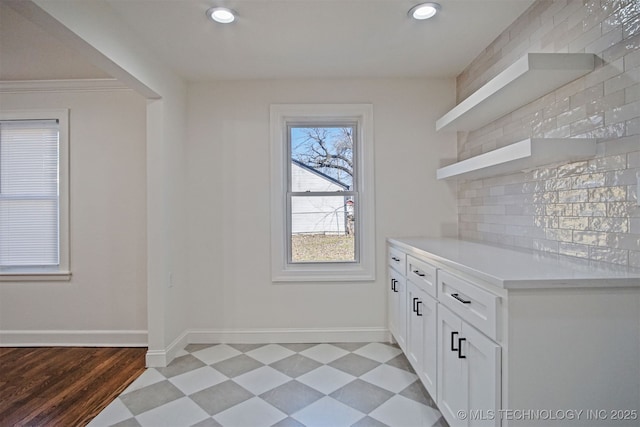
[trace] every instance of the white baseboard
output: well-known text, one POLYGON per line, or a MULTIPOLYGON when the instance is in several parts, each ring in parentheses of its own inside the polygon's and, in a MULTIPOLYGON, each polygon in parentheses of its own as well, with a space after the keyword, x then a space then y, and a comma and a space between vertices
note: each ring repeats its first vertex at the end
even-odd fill
POLYGON ((148 350, 146 356, 146 366, 150 368, 166 367, 176 356, 177 353, 185 348, 189 343, 189 331, 184 331, 181 335, 176 338, 165 350, 148 350))
POLYGON ((275 343, 320 343, 343 342, 385 342, 391 339, 388 329, 382 328, 338 328, 334 329, 277 329, 255 330, 190 330, 188 343, 209 344, 227 343, 242 344, 275 343))
POLYGON ((118 330, 39 330, 41 331, 0 330, 0 347, 49 347, 56 346, 69 347, 73 346, 82 347, 147 347, 147 330, 122 331, 118 330))
POLYGON ((173 360, 178 352, 182 350, 189 344, 250 344, 273 343, 315 343, 348 342, 391 342, 392 337, 388 329, 384 328, 337 328, 335 329, 269 329, 247 330, 193 330, 185 331, 168 346, 166 350, 148 350, 146 357, 147 367, 165 367, 173 360))

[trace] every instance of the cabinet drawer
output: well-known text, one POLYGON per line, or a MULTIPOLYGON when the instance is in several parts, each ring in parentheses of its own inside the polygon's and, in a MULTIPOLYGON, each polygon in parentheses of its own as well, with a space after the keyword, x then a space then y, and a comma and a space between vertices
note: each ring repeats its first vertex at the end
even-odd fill
POLYGON ((469 323, 484 333, 490 338, 494 340, 498 340, 497 334, 498 320, 498 311, 499 297, 480 288, 472 283, 451 274, 441 269, 438 273, 438 290, 439 296, 438 300, 469 323))
POLYGON ((429 264, 410 255, 407 255, 406 259, 407 269, 407 277, 415 284, 436 299, 437 295, 436 268, 429 264))
POLYGON ((392 247, 388 247, 388 261, 389 265, 397 271, 404 276, 406 276, 406 254, 398 249, 392 247))

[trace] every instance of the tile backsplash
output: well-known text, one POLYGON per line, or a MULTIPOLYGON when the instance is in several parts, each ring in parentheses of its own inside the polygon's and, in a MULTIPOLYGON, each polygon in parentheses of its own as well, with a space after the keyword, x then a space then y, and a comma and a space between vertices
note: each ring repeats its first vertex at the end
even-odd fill
POLYGON ((458 187, 459 237, 529 248, 636 267, 640 267, 640 208, 637 197, 640 168, 640 3, 636 0, 538 0, 478 56, 457 79, 458 102, 462 100, 527 52, 596 53, 596 70, 475 131, 458 133, 458 158, 462 160, 528 138, 597 138, 598 154, 593 159, 566 164, 557 164, 519 173, 479 180, 460 181, 458 187))

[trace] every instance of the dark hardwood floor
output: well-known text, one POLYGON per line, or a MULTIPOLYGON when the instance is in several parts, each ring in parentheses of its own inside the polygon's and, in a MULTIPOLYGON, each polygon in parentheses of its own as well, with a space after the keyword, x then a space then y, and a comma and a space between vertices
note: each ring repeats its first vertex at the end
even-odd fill
POLYGON ((145 370, 145 348, 95 348, 81 347, 17 348, 0 348, 0 427, 27 426, 84 426, 89 422, 145 370))

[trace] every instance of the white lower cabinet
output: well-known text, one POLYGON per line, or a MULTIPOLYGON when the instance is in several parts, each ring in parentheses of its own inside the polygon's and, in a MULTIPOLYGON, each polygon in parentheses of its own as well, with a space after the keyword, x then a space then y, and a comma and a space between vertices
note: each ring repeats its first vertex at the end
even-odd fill
POLYGON ((452 427, 461 426, 500 426, 499 420, 501 376, 500 366, 501 347, 496 344, 442 305, 438 305, 438 379, 439 383, 437 402, 439 408, 452 427))
POLYGON ((388 307, 389 313, 389 328, 401 349, 406 352, 407 318, 407 309, 406 304, 407 300, 406 289, 406 279, 394 269, 389 269, 389 278, 388 287, 389 303, 388 307))
POLYGON ((471 325, 477 322, 476 327, 492 332, 496 329, 495 305, 498 297, 478 289, 471 283, 462 280, 412 255, 402 252, 397 248, 389 248, 388 290, 389 300, 389 329, 425 387, 451 426, 500 426, 500 419, 496 415, 501 403, 501 347, 471 325), (485 325, 487 319, 492 320, 485 325))
POLYGON ((548 257, 486 245, 447 239, 389 239, 389 328, 422 382, 450 426, 533 427, 640 427, 640 276, 636 269, 619 271, 608 266, 584 264, 558 257, 548 257))
POLYGON ((407 357, 429 393, 435 398, 437 391, 436 377, 437 373, 437 336, 436 307, 438 302, 410 280, 407 283, 408 309, 407 357))

